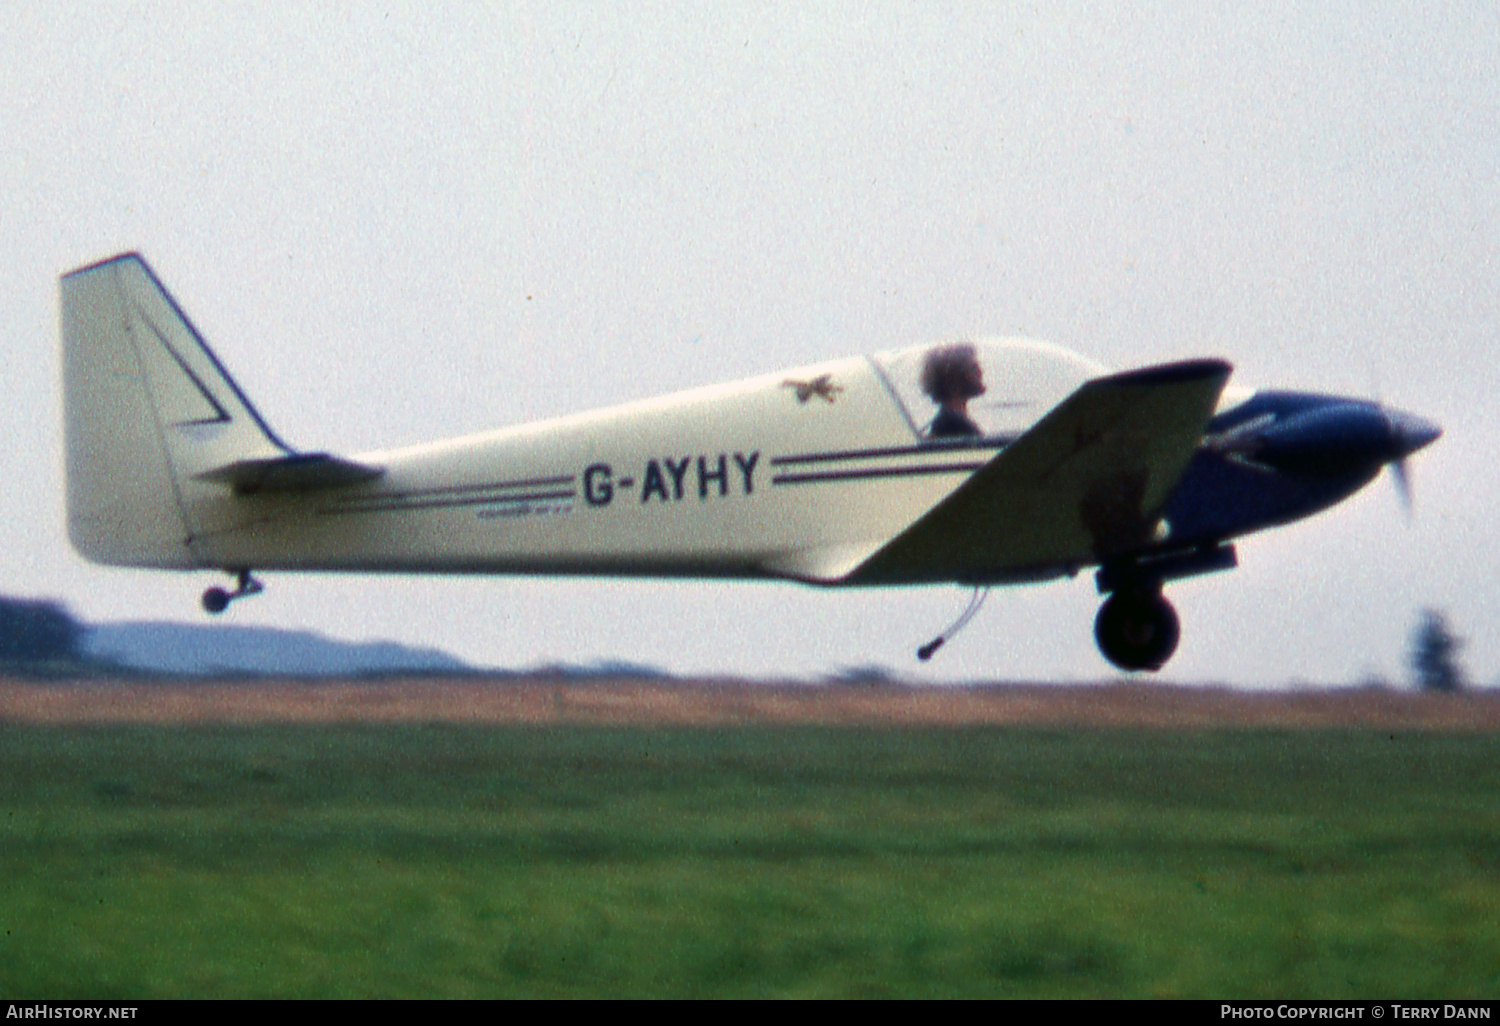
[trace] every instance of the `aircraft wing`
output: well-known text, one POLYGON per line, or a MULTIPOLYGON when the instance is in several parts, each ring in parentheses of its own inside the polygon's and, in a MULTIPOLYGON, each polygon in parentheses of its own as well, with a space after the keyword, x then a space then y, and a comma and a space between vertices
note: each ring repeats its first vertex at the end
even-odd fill
POLYGON ((1103 377, 1084 384, 937 505, 852 571, 841 583, 856 584, 956 580, 980 582, 1022 578, 1069 565, 1087 565, 1153 541, 1160 511, 1185 471, 1232 369, 1221 360, 1192 360, 1103 377))
POLYGON ((198 479, 227 485, 237 494, 244 495, 265 492, 301 492, 351 485, 379 477, 386 471, 382 468, 323 453, 289 454, 283 457, 239 460, 195 475, 198 479))

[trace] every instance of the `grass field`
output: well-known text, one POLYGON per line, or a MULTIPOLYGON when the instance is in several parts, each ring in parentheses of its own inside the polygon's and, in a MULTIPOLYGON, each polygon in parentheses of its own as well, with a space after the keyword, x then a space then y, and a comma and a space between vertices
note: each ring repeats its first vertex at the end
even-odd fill
POLYGON ((461 726, 6 726, 0 727, 0 994, 6 997, 885 996, 1493 997, 1500 993, 1500 738, 1490 734, 1251 730, 726 728, 711 729, 461 726))

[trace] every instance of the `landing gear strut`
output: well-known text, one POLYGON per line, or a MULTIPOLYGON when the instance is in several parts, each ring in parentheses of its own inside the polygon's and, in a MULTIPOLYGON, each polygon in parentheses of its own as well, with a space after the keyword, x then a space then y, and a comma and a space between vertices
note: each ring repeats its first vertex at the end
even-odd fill
POLYGON ((1103 604, 1095 621, 1095 636, 1100 650, 1108 660, 1121 669, 1129 671, 1158 670, 1174 653, 1180 637, 1180 624, 1174 608, 1162 595, 1159 588, 1117 591, 1103 604))
POLYGON ((231 592, 219 587, 212 587, 204 591, 201 600, 202 607, 210 614, 221 614, 228 606, 234 600, 261 592, 264 586, 254 578, 249 570, 239 570, 237 574, 237 588, 231 592))

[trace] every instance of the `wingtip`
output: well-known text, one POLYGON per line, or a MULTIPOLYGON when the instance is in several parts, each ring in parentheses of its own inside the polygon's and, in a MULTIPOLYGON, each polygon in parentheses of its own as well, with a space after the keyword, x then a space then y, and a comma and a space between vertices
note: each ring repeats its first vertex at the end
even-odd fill
POLYGON ((1228 361, 1215 358, 1200 358, 1142 368, 1113 375, 1109 380, 1120 384, 1141 385, 1163 385, 1215 379, 1227 380, 1234 368, 1228 361))

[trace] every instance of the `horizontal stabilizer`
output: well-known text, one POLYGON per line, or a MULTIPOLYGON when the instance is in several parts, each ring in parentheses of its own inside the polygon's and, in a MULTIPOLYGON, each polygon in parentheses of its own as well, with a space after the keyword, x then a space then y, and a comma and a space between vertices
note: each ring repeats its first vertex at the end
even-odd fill
POLYGON ((276 458, 240 460, 196 475, 199 480, 229 485, 236 494, 247 495, 268 492, 301 492, 348 486, 375 479, 384 474, 383 468, 345 459, 324 453, 290 455, 276 458))
POLYGON ((957 580, 978 583, 1022 578, 1030 571, 1094 564, 1114 554, 1148 546, 1154 539, 1161 510, 1183 476, 1232 369, 1221 360, 1193 360, 1103 377, 1086 383, 850 575, 844 583, 875 584, 890 580, 957 580))

